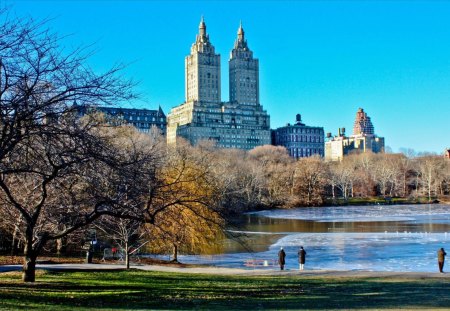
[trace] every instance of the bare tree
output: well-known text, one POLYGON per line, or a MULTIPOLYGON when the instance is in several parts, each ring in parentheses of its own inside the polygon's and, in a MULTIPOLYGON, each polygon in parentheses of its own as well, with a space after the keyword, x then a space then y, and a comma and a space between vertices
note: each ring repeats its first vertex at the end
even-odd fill
POLYGON ((239 213, 246 210, 251 205, 255 204, 256 200, 255 197, 249 189, 253 189, 255 187, 247 186, 253 184, 251 170, 245 160, 246 156, 245 151, 236 149, 222 149, 214 151, 216 155, 213 159, 214 163, 212 164, 213 173, 216 177, 217 184, 217 189, 221 189, 222 192, 220 196, 222 200, 220 204, 225 208, 228 214, 239 213))
POLYGON ((373 173, 374 179, 377 183, 379 187, 379 191, 382 196, 385 196, 389 191, 388 195, 392 196, 393 191, 395 187, 398 175, 399 175, 398 168, 398 163, 396 163, 395 158, 390 154, 381 154, 376 156, 376 160, 374 164, 374 169, 373 173))
POLYGON ((424 192, 427 196, 429 201, 431 201, 431 198, 440 194, 438 189, 440 188, 441 182, 445 180, 445 169, 448 164, 446 160, 442 157, 438 156, 425 156, 417 158, 418 164, 418 171, 420 175, 420 182, 424 192))
POLYGON ((321 205, 323 202, 324 190, 326 182, 327 171, 327 167, 323 160, 319 157, 310 157, 306 158, 302 158, 296 163, 294 176, 293 191, 300 199, 300 203, 308 206, 321 205))
POLYGON ((353 162, 342 160, 344 161, 332 163, 330 166, 330 174, 331 184, 335 187, 340 190, 341 195, 344 200, 347 200, 351 192, 352 183, 353 179, 352 178, 352 174, 354 170, 353 162))
POLYGON ((133 251, 137 250, 150 241, 145 239, 146 233, 144 226, 144 222, 134 219, 113 217, 111 216, 106 216, 96 223, 96 228, 104 232, 106 236, 118 244, 125 254, 125 261, 126 269, 130 269, 130 256, 133 251))
POLYGON ((259 192, 260 194, 259 201, 270 207, 274 207, 286 205, 291 194, 290 190, 293 183, 294 169, 294 162, 287 152, 286 148, 279 146, 274 146, 266 145, 257 147, 249 151, 248 156, 248 164, 252 168, 255 177, 258 176, 261 180, 259 192))
POLYGON ((376 183, 374 179, 375 165, 375 154, 371 153, 363 153, 351 155, 344 159, 345 162, 353 168, 352 177, 352 195, 354 196, 367 197, 371 196, 376 195, 376 183))
POLYGON ((92 105, 111 104, 132 98, 130 82, 125 82, 117 75, 121 68, 117 67, 101 75, 97 75, 86 66, 82 49, 66 53, 58 46, 59 38, 46 29, 45 25, 28 20, 11 19, 2 11, 1 16, 4 20, 0 27, 0 198, 3 214, 19 227, 20 235, 24 243, 23 281, 34 282, 36 258, 46 243, 63 237, 98 218, 102 213, 110 198, 94 200, 90 193, 85 193, 89 179, 86 174, 105 171, 105 177, 113 167, 114 159, 111 155, 114 149, 97 129, 101 125, 94 117, 79 122, 73 103, 92 105))
POLYGON ((144 226, 145 220, 145 204, 157 181, 156 172, 161 166, 166 152, 161 136, 154 131, 150 135, 139 133, 134 127, 124 126, 104 129, 109 135, 113 134, 113 139, 109 139, 114 146, 114 150, 118 159, 114 159, 113 169, 109 170, 109 175, 105 175, 105 171, 87 173, 89 180, 89 190, 94 198, 102 198, 103 202, 108 202, 100 213, 108 215, 97 220, 94 225, 118 243, 125 252, 126 267, 129 268, 131 251, 143 245, 135 245, 141 243, 147 243, 143 240, 145 233, 144 226))

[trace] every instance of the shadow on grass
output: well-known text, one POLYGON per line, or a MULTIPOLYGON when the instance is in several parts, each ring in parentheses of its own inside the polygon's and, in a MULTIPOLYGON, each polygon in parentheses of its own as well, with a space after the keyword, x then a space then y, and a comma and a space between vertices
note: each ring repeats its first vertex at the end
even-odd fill
POLYGON ((0 277, 0 308, 17 309, 28 307, 58 310, 95 309, 220 309, 224 310, 283 309, 351 309, 371 308, 384 309, 415 308, 419 309, 448 307, 450 303, 450 281, 445 279, 404 279, 303 277, 299 276, 285 277, 258 277, 195 275, 141 271, 115 271, 106 272, 46 272, 34 285, 20 283, 20 280, 5 280, 0 277))

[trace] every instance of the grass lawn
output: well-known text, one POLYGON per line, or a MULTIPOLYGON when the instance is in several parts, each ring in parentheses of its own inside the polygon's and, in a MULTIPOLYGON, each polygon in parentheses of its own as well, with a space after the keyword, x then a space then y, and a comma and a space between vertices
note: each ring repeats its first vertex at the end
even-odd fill
POLYGON ((234 310, 274 309, 308 309, 312 310, 323 309, 402 309, 450 309, 450 280, 441 278, 414 279, 390 278, 331 277, 317 276, 310 277, 294 276, 224 276, 153 272, 136 270, 126 271, 73 272, 48 272, 38 271, 35 284, 25 284, 20 281, 20 272, 0 273, 0 310, 93 310, 166 309, 211 309, 234 310))

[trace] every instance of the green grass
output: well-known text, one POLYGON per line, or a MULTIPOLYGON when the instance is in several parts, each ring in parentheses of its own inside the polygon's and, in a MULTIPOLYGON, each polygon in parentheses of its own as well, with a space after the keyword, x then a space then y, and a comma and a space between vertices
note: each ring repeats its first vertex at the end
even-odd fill
POLYGON ((76 310, 187 309, 253 310, 258 309, 308 309, 312 310, 325 309, 393 309, 444 309, 450 307, 450 279, 436 278, 418 279, 386 278, 315 277, 293 276, 223 276, 152 272, 133 270, 127 271, 81 272, 39 272, 35 284, 25 284, 21 282, 19 273, 0 273, 0 309, 13 310, 76 310))

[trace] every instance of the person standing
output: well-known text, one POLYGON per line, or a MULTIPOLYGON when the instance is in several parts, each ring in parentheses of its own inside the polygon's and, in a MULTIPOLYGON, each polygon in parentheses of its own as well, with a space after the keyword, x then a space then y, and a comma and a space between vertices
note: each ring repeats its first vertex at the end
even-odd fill
POLYGON ((444 261, 445 261, 446 251, 445 253, 444 248, 442 248, 437 252, 438 260, 439 272, 442 273, 443 273, 444 261))
POLYGON ((280 270, 284 270, 285 260, 286 255, 283 249, 283 247, 281 247, 279 252, 278 255, 278 262, 280 266, 280 270))
POLYGON ((299 270, 304 270, 304 266, 306 257, 306 252, 303 247, 304 246, 301 246, 299 252, 298 250, 299 266, 299 270))

